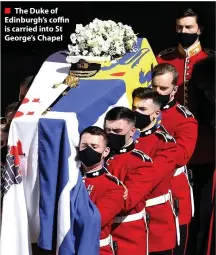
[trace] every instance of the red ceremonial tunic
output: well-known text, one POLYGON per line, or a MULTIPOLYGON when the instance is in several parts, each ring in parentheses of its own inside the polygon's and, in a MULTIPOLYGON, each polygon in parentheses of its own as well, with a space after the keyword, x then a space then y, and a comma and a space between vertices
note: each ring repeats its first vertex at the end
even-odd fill
MULTIPOLYGON (((171 191, 171 182, 175 168, 177 151, 177 147, 175 143, 175 140, 172 136, 168 135, 164 132, 157 130, 157 126, 153 126, 152 128, 145 131, 141 132, 140 137, 135 145, 138 150, 143 150, 152 158, 154 165, 157 165, 156 170, 157 168, 157 181, 160 180, 158 185, 154 188, 148 199, 155 198, 167 194, 170 189, 171 191), (167 167, 162 167, 165 165, 167 167)), ((151 206, 146 208, 147 214, 148 212, 150 216, 149 231, 149 252, 155 252, 160 251, 169 250, 173 249, 176 245, 176 231, 175 220, 171 204, 171 200, 164 203, 151 206)))
MULTIPOLYGON (((142 152, 138 152, 134 150, 135 144, 133 143, 126 148, 122 149, 119 153, 109 158, 106 166, 109 172, 114 175, 124 183, 128 190, 128 197, 125 203, 125 210, 120 216, 132 215, 140 212, 144 209, 145 205, 144 197, 145 197, 150 193, 152 186, 152 180, 155 173, 155 169, 151 161, 151 158, 142 152)), ((143 217, 135 221, 119 223, 115 223, 112 228, 112 234, 113 238, 118 244, 118 255, 129 255, 133 254, 140 255, 145 255, 147 250, 147 236, 146 225, 143 217)))
MULTIPOLYGON (((160 129, 162 129, 166 132, 170 133, 175 139, 178 146, 178 156, 176 160, 177 164, 177 167, 182 167, 188 163, 194 151, 197 139, 197 131, 198 127, 197 122, 192 113, 183 106, 179 104, 174 100, 163 107, 162 113, 162 120, 160 129)), ((191 203, 190 188, 187 177, 185 173, 181 173, 180 175, 174 177, 172 181, 172 189, 173 197, 179 199, 179 224, 182 225, 187 224, 191 221, 192 211, 191 203)))
MULTIPOLYGON (((195 111, 196 107, 195 104, 200 103, 202 104, 202 102, 195 102, 192 92, 189 96, 188 91, 189 81, 191 77, 194 65, 201 60, 205 59, 209 56, 215 56, 215 51, 208 49, 202 49, 199 41, 197 44, 193 45, 188 49, 186 50, 179 44, 178 48, 176 47, 170 48, 163 51, 156 57, 158 63, 167 63, 171 64, 175 67, 179 74, 178 84, 179 88, 175 96, 176 101, 191 110, 196 115, 195 111)), ((196 147, 193 155, 189 163, 196 165, 213 163, 215 158, 214 151, 215 142, 213 138, 214 135, 212 130, 202 125, 199 125, 198 130, 198 139, 196 147), (209 148, 207 150, 203 148, 209 148)))
POLYGON ((189 49, 185 50, 179 43, 179 46, 177 47, 170 48, 163 51, 156 57, 158 63, 168 63, 173 65, 176 69, 179 74, 178 82, 177 84, 179 87, 175 97, 178 102, 184 106, 186 107, 190 106, 188 104, 190 100, 189 98, 188 100, 188 90, 189 80, 190 80, 194 65, 195 64, 199 61, 207 57, 209 55, 207 54, 212 54, 212 51, 207 49, 203 50, 200 44, 200 42, 196 43, 198 44, 192 45, 189 49))
MULTIPOLYGON (((124 206, 124 198, 123 200, 124 189, 122 185, 117 185, 112 177, 105 173, 107 172, 105 168, 101 169, 90 173, 86 173, 83 179, 91 199, 97 207, 100 213, 101 217, 101 233, 100 238, 101 240, 106 238, 110 235, 111 231, 111 226, 113 222, 116 215, 121 212, 124 206)), ((110 244, 104 247, 100 247, 100 255, 113 255, 110 244)))

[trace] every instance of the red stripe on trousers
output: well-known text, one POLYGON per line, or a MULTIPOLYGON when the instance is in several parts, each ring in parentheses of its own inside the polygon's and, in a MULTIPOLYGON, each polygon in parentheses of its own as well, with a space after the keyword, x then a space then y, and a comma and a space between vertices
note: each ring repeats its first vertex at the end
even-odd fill
POLYGON ((186 255, 187 246, 188 240, 188 225, 190 224, 187 224, 187 234, 185 244, 184 251, 183 255, 186 255))
POLYGON ((209 233, 208 238, 208 243, 206 255, 210 255, 211 245, 212 239, 213 225, 214 211, 215 213, 214 202, 214 197, 216 185, 216 170, 214 171, 213 180, 212 195, 212 199, 213 207, 211 216, 210 225, 209 233))

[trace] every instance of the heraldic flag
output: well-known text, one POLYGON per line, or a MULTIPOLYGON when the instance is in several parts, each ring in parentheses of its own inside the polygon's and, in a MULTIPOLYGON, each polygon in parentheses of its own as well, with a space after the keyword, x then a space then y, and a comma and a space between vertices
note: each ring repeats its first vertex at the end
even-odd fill
MULTIPOLYGON (((31 243, 37 242, 40 247, 49 250, 56 246, 58 255, 85 254, 98 254, 99 250, 100 224, 100 216, 97 209, 90 199, 87 191, 83 183, 79 170, 79 165, 74 161, 75 149, 72 143, 71 134, 74 132, 67 132, 71 125, 67 123, 67 117, 60 119, 40 118, 37 123, 33 123, 24 117, 21 123, 16 119, 12 122, 10 141, 8 148, 7 161, 3 176, 2 188, 1 192, 3 196, 2 220, 1 233, 1 254, 31 254, 31 243), (25 124, 28 129, 28 133, 24 130, 21 124, 25 124), (25 140, 25 145, 20 142, 25 140), (18 137, 15 136, 19 133, 18 137)), ((73 120, 73 116, 68 116, 73 120)))

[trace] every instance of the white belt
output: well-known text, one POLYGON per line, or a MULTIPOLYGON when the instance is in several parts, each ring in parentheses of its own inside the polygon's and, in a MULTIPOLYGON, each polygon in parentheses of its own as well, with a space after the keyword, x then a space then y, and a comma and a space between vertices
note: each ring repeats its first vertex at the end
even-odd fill
POLYGON ((143 211, 140 212, 135 214, 119 217, 119 216, 115 218, 114 223, 122 223, 136 221, 142 219, 144 217, 143 212, 143 211))
POLYGON ((171 198, 171 192, 170 190, 167 194, 163 195, 150 199, 149 198, 146 202, 146 207, 149 207, 157 205, 162 204, 170 200, 171 198))
POLYGON ((176 169, 175 174, 174 172, 174 176, 176 176, 180 175, 180 174, 185 172, 185 166, 183 166, 181 167, 176 169))
POLYGON ((192 217, 194 217, 195 208, 194 203, 194 199, 192 186, 190 184, 187 171, 187 167, 186 166, 182 166, 182 167, 176 169, 174 176, 174 177, 180 175, 182 173, 184 173, 187 179, 190 190, 191 206, 192 210, 191 214, 192 212, 192 217))
POLYGON ((176 232, 177 236, 177 242, 179 246, 180 244, 180 235, 179 224, 178 217, 175 213, 173 205, 172 197, 172 193, 170 189, 167 194, 162 195, 155 198, 150 199, 146 201, 146 207, 149 207, 165 203, 165 202, 169 201, 174 215, 175 217, 176 232))
POLYGON ((175 217, 176 232, 177 236, 177 242, 179 246, 180 244, 180 235, 179 224, 178 217, 179 216, 175 215, 174 206, 173 208, 172 193, 170 189, 168 192, 169 193, 153 198, 146 201, 146 207, 149 207, 165 203, 168 201, 169 201, 174 215, 175 217))
POLYGON ((114 223, 121 223, 137 221, 137 220, 144 219, 144 223, 145 223, 147 234, 147 238, 146 242, 147 244, 147 248, 146 255, 150 254, 148 252, 148 233, 149 231, 146 218, 146 212, 145 207, 141 212, 134 214, 129 215, 120 217, 116 217, 114 221, 114 223))
POLYGON ((100 240, 100 247, 104 247, 105 246, 113 244, 112 243, 112 237, 110 234, 107 238, 103 239, 100 240))

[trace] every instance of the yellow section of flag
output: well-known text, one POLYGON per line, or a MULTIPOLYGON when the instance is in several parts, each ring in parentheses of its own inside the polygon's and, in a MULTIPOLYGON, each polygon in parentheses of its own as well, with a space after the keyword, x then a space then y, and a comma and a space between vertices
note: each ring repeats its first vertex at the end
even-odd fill
POLYGON ((123 56, 115 61, 114 63, 110 62, 105 63, 101 66, 101 70, 94 76, 88 79, 102 80, 113 79, 121 79, 125 81, 126 87, 126 92, 130 107, 132 103, 132 93, 134 89, 141 86, 146 87, 151 84, 151 71, 154 66, 157 65, 157 62, 153 52, 146 38, 138 38, 137 51, 132 53, 128 53, 123 56))

